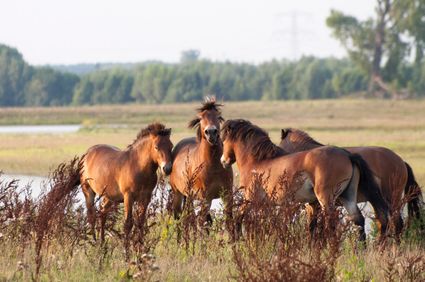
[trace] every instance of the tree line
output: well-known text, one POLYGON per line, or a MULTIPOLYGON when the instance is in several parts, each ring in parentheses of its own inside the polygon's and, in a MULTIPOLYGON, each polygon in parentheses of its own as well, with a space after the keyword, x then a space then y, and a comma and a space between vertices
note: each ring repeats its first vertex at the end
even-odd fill
POLYGON ((425 97, 425 62, 424 58, 425 38, 425 0, 376 0, 375 16, 362 21, 339 11, 332 11, 326 21, 334 36, 347 49, 348 59, 304 57, 296 61, 282 60, 275 60, 256 65, 244 63, 216 62, 200 58, 200 53, 196 50, 183 51, 180 63, 172 64, 157 62, 149 62, 133 65, 122 64, 105 68, 98 65, 79 65, 79 75, 58 70, 68 69, 63 66, 57 69, 49 67, 33 67, 26 63, 18 51, 5 45, 0 45, 0 106, 40 106, 133 103, 160 103, 187 102, 201 99, 205 94, 213 94, 228 101, 235 100, 319 99, 340 97, 348 95, 372 95, 378 97, 425 97))
POLYGON ((347 51, 348 59, 304 57, 296 61, 282 60, 274 60, 257 65, 244 63, 216 62, 200 58, 200 53, 196 49, 182 52, 180 63, 172 64, 157 62, 149 62, 132 65, 123 64, 106 68, 96 65, 92 69, 89 64, 79 66, 80 74, 65 72, 49 67, 33 67, 26 63, 18 51, 5 45, 0 45, 0 106, 43 106, 130 103, 166 103, 198 101, 206 94, 213 94, 227 101, 251 100, 311 99, 335 98, 350 95, 371 95, 379 97, 425 97, 425 61, 424 57, 425 39, 425 0, 376 0, 375 15, 363 21, 339 11, 332 11, 325 22, 347 51))
MULTIPOLYGON (((272 61, 258 65, 202 60, 185 61, 175 64, 157 63, 141 64, 131 69, 114 68, 105 70, 100 70, 79 76, 75 74, 58 71, 50 67, 34 67, 26 64, 17 50, 4 46, 0 46, 0 106, 44 106, 110 104, 139 102, 140 103, 166 103, 198 101, 207 94, 213 94, 227 101, 248 100, 275 100, 336 98, 348 95, 364 95, 368 89, 369 79, 368 73, 346 59, 304 57, 297 61, 272 61)), ((404 85, 413 81, 414 70, 406 70, 404 85)), ((425 77, 415 81, 425 86, 425 77)), ((424 96, 424 92, 417 91, 414 96, 424 96)), ((423 89, 419 84, 416 88, 423 89)))
POLYGON ((132 69, 116 68, 95 71, 80 76, 70 73, 58 71, 50 67, 32 67, 24 61, 22 56, 16 49, 0 45, 0 106, 46 106, 126 103, 138 102, 143 103, 162 103, 185 102, 200 100, 205 94, 213 94, 227 101, 242 100, 312 99, 333 98, 367 90, 368 75, 345 59, 320 59, 306 56, 298 61, 272 61, 258 65, 226 62, 215 62, 193 58, 189 60, 182 58, 181 63, 169 64, 157 62, 138 65, 132 69))

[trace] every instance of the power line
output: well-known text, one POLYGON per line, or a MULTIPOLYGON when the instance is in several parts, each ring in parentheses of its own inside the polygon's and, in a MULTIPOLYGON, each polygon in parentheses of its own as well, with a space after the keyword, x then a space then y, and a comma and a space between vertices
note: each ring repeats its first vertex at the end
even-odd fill
POLYGON ((307 35, 311 35, 313 32, 309 29, 305 29, 305 19, 311 20, 311 14, 305 12, 297 11, 293 11, 286 13, 280 13, 275 16, 279 28, 273 33, 275 38, 277 38, 279 42, 286 40, 289 36, 290 46, 291 59, 295 60, 299 58, 299 48, 300 38, 304 37, 307 35), (280 28, 281 26, 285 26, 284 28, 280 28), (302 22, 300 26, 301 20, 302 22))

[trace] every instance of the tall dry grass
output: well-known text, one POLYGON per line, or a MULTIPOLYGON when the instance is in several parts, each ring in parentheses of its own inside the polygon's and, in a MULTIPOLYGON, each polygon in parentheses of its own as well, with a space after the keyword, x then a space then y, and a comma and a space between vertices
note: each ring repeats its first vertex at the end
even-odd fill
MULTIPOLYGON (((253 179, 252 188, 259 194, 248 201, 240 190, 235 189, 234 213, 238 215, 244 207, 244 213, 230 223, 235 227, 241 217, 243 227, 240 240, 233 242, 228 231, 228 220, 222 212, 212 214, 213 224, 205 225, 206 214, 199 213, 199 205, 189 196, 182 215, 177 221, 169 209, 170 195, 163 180, 156 190, 157 196, 153 198, 146 212, 137 207, 134 210, 135 225, 130 236, 130 243, 126 244, 122 229, 122 208, 118 205, 106 216, 106 239, 103 244, 91 238, 85 210, 77 198, 78 189, 75 181, 78 170, 78 158, 63 164, 54 171, 41 196, 32 199, 30 187, 19 189, 16 181, 0 184, 0 247, 4 251, 0 260, 0 280, 91 280, 182 281, 214 281, 227 279, 241 281, 423 281, 425 277, 425 242, 420 226, 413 223, 405 230, 399 244, 394 240, 389 240, 378 246, 373 238, 365 246, 357 243, 357 230, 349 222, 345 222, 340 211, 335 208, 321 214, 318 219, 318 226, 312 234, 302 206, 294 200, 291 182, 296 181, 283 174, 276 189, 286 189, 287 193, 281 199, 274 196, 265 198, 261 190, 267 178, 259 174, 253 179), (146 217, 143 221, 140 215, 145 212, 146 217)), ((188 189, 192 189, 194 181, 189 177, 187 181, 188 189)), ((101 214, 97 212, 97 221, 101 220, 101 214)))

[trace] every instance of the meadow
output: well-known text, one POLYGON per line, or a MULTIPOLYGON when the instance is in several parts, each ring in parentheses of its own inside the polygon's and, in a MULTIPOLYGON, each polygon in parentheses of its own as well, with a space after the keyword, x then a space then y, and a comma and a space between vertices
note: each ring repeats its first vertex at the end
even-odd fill
MULTIPOLYGON (((228 119, 235 118, 248 119, 270 132, 271 139, 278 144, 281 128, 293 127, 305 130, 314 138, 325 144, 344 146, 378 145, 390 148, 411 164, 420 183, 425 183, 425 100, 405 101, 377 100, 321 100, 315 101, 261 102, 227 102, 223 108, 223 116, 228 119)), ((172 140, 174 144, 186 136, 194 136, 194 132, 187 128, 187 123, 195 114, 198 103, 188 104, 104 106, 49 108, 7 108, 2 110, 0 117, 0 124, 5 125, 28 124, 80 124, 84 127, 78 133, 64 134, 4 134, 0 136, 0 168, 6 173, 28 174, 46 176, 49 170, 61 162, 83 153, 93 144, 106 143, 123 148, 130 144, 141 128, 154 121, 159 121, 172 128, 172 140)))
MULTIPOLYGON (((86 233, 86 221, 82 210, 69 208, 73 198, 64 204, 60 214, 63 225, 54 224, 48 228, 46 246, 42 251, 44 258, 39 277, 35 275, 35 260, 34 237, 38 229, 27 229, 19 216, 7 226, 3 224, 0 239, 0 280, 85 281, 135 280, 172 281, 220 281, 227 280, 271 281, 294 280, 312 281, 319 276, 325 280, 342 281, 423 281, 425 270, 425 244, 422 233, 418 234, 414 226, 404 232, 401 244, 395 244, 391 237, 385 245, 378 245, 373 232, 366 247, 357 245, 355 235, 350 226, 345 225, 332 231, 323 231, 335 240, 322 242, 318 245, 309 239, 305 226, 305 220, 301 213, 299 222, 292 224, 293 217, 274 216, 253 218, 254 222, 263 222, 264 226, 246 230, 248 235, 245 240, 230 245, 219 214, 215 215, 216 220, 210 235, 198 230, 190 212, 179 222, 175 222, 163 208, 149 220, 154 224, 149 229, 141 253, 136 241, 132 247, 134 262, 125 263, 122 240, 111 231, 122 228, 119 215, 111 226, 106 246, 91 242, 86 233), (179 224, 184 227, 183 242, 177 243, 175 230, 179 224), (341 234, 335 230, 348 231, 341 234)), ((425 100, 407 101, 373 100, 322 100, 316 101, 260 102, 226 102, 222 113, 226 119, 237 118, 248 119, 270 132, 271 139, 278 144, 281 128, 293 127, 302 129, 322 143, 343 146, 379 145, 392 149, 411 165, 420 185, 425 184, 425 100)), ((52 108, 9 108, 1 110, 0 125, 34 124, 82 124, 82 129, 75 133, 59 134, 0 134, 0 169, 6 173, 37 175, 45 176, 59 164, 85 152, 93 144, 106 143, 125 148, 135 138, 139 130, 154 121, 159 121, 172 128, 172 140, 175 145, 183 137, 194 136, 194 132, 187 128, 187 123, 194 115, 199 103, 188 104, 103 106, 52 108)), ((285 209, 284 214, 296 215, 297 207, 285 209)), ((258 207, 263 215, 271 214, 267 207, 258 207)), ((0 197, 8 183, 1 183, 0 197)))

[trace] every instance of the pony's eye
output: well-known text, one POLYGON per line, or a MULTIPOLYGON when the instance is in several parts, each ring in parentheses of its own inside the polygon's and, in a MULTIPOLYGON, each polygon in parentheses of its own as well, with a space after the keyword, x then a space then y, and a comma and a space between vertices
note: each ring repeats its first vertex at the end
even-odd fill
POLYGON ((155 146, 154 149, 158 151, 159 150, 158 146, 155 146))

